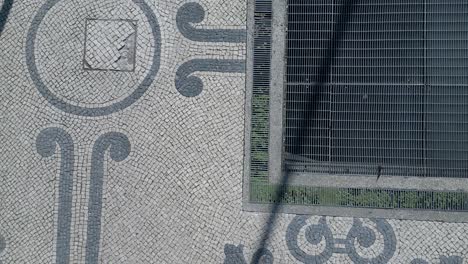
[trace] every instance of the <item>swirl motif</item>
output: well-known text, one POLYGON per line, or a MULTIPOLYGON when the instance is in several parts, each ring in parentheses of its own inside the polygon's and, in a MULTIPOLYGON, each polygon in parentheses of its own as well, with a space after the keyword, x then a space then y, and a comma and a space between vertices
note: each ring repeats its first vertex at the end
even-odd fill
POLYGON ((119 162, 124 160, 130 155, 131 145, 128 138, 124 134, 116 132, 110 132, 99 137, 95 142, 92 153, 92 158, 90 182, 89 195, 87 233, 85 262, 89 264, 97 264, 98 260, 100 240, 102 204, 103 187, 104 167, 105 152, 109 149, 109 154, 112 160, 119 162))
POLYGON ((71 137, 67 132, 60 128, 46 128, 40 132, 36 140, 36 144, 37 152, 44 158, 53 156, 56 152, 56 146, 59 145, 61 152, 61 160, 59 180, 59 196, 57 232, 56 243, 56 262, 63 264, 69 263, 70 251, 70 240, 72 211, 72 200, 73 180, 74 150, 73 141, 71 137))
POLYGON ((159 27, 156 16, 144 0, 132 0, 142 11, 148 19, 152 32, 153 38, 155 42, 155 51, 153 55, 151 68, 148 73, 138 87, 128 96, 122 100, 108 106, 90 108, 68 103, 52 93, 42 80, 36 64, 35 51, 35 41, 41 22, 46 16, 49 10, 53 8, 60 0, 47 0, 41 7, 34 17, 27 35, 26 50, 26 59, 29 73, 35 85, 40 93, 50 104, 64 112, 81 116, 95 117, 108 115, 126 108, 133 104, 143 96, 150 86, 154 79, 159 69, 160 63, 160 56, 161 36, 159 27))
POLYGON ((391 225, 386 221, 382 219, 371 219, 376 225, 377 230, 383 235, 384 239, 384 248, 382 252, 376 257, 370 259, 360 256, 357 252, 355 246, 355 240, 363 247, 368 248, 372 246, 376 241, 376 235, 373 230, 368 227, 364 227, 359 219, 354 219, 352 227, 348 233, 346 247, 348 251, 348 255, 354 263, 367 263, 371 264, 386 263, 392 258, 396 250, 396 238, 391 225))
POLYGON ((359 255, 355 246, 356 241, 362 247, 368 248, 376 243, 376 235, 371 228, 363 226, 359 219, 354 219, 352 227, 348 233, 346 239, 334 239, 333 235, 327 224, 325 216, 321 218, 318 224, 308 226, 305 231, 305 237, 308 243, 313 245, 317 245, 325 239, 325 249, 320 254, 314 255, 308 254, 299 247, 298 239, 301 229, 307 225, 306 221, 310 216, 296 216, 291 222, 287 229, 286 238, 289 251, 297 260, 303 263, 324 263, 328 261, 333 254, 347 254, 354 263, 367 263, 371 264, 386 263, 392 258, 396 250, 396 238, 391 225, 386 221, 382 219, 371 220, 376 224, 378 232, 382 234, 384 238, 384 248, 380 255, 373 258, 367 258, 359 255), (345 248, 335 246, 335 244, 344 244, 345 248))
POLYGON ((287 245, 290 252, 297 260, 303 263, 326 263, 333 254, 334 241, 332 232, 331 231, 326 223, 326 218, 324 217, 320 218, 319 223, 309 226, 306 231, 306 238, 308 242, 314 245, 318 245, 324 238, 326 246, 324 251, 317 255, 311 255, 302 250, 298 244, 298 240, 299 234, 302 228, 307 224, 306 221, 309 217, 307 216, 296 216, 289 225, 287 229, 286 238, 287 245))
POLYGON ((186 97, 193 97, 197 96, 202 92, 203 88, 203 82, 199 77, 190 75, 193 73, 198 71, 211 72, 222 72, 241 73, 245 71, 245 60, 229 60, 207 59, 195 59, 186 62, 179 67, 176 73, 175 86, 179 93, 186 97))
POLYGON ((221 42, 246 43, 246 30, 226 29, 198 29, 193 27, 190 23, 199 23, 203 21, 205 17, 205 11, 202 6, 198 3, 190 2, 185 4, 178 10, 176 18, 177 27, 183 36, 193 41, 204 42, 221 42))

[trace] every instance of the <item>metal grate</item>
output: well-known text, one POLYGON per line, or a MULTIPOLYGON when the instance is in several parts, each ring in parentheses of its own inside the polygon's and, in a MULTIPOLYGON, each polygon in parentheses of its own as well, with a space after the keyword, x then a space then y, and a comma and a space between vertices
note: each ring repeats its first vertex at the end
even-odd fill
POLYGON ((384 175, 433 177, 468 177, 468 2, 460 0, 295 0, 288 0, 287 69, 286 107, 286 160, 291 170, 322 173, 345 174, 375 174, 380 172, 384 175))
POLYGON ((260 203, 270 204, 273 203, 283 203, 293 205, 322 206, 341 207, 376 208, 385 209, 409 209, 464 212, 468 211, 468 194, 460 192, 439 192, 419 190, 387 189, 351 188, 318 187, 304 186, 288 186, 285 190, 285 195, 280 199, 276 194, 276 185, 268 185, 253 182, 250 187, 257 191, 251 193, 251 200, 260 203))
POLYGON ((270 69, 271 45, 272 5, 271 0, 256 0, 255 4, 254 25, 253 61, 254 65, 253 72, 252 103, 251 151, 250 155, 251 177, 254 179, 266 180, 268 176, 268 155, 269 133, 269 99, 270 69))

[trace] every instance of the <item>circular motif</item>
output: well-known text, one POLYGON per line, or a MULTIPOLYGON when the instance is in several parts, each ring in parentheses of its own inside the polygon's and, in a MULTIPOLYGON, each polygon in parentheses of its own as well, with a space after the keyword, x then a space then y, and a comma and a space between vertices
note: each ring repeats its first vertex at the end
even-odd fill
POLYGON ((352 227, 348 233, 346 240, 346 248, 348 251, 348 255, 354 263, 370 263, 368 264, 387 263, 392 258, 396 250, 396 239, 391 225, 387 221, 380 219, 373 219, 370 221, 374 222, 377 232, 381 234, 383 238, 383 248, 381 252, 371 251, 371 256, 361 256, 356 247, 355 240, 359 244, 358 247, 369 248, 376 244, 377 236, 376 232, 370 228, 363 225, 362 221, 354 218, 352 227))
POLYGON ((313 245, 317 245, 322 241, 322 237, 325 237, 324 231, 322 227, 317 225, 311 225, 313 226, 309 226, 306 231, 306 238, 309 243, 313 245))
POLYGON ((296 216, 288 226, 286 234, 286 240, 289 251, 293 256, 294 258, 303 263, 326 263, 330 259, 333 254, 334 242, 333 234, 328 226, 324 217, 320 218, 319 222, 316 224, 309 225, 307 221, 310 217, 306 216, 296 216), (315 246, 324 240, 325 244, 325 247, 323 251, 315 254, 310 254, 301 248, 299 239, 301 231, 305 226, 305 237, 308 243, 315 246))
POLYGON ((30 76, 41 95, 51 104, 62 111, 76 115, 92 117, 108 115, 127 108, 141 98, 156 77, 160 64, 161 43, 159 26, 156 16, 144 0, 105 0, 99 1, 83 0, 79 1, 57 0, 48 0, 40 8, 33 20, 27 36, 26 51, 26 59, 30 76))
POLYGON ((366 227, 362 227, 361 231, 357 236, 357 240, 359 244, 363 247, 368 248, 372 246, 376 241, 376 236, 374 232, 370 228, 366 227))

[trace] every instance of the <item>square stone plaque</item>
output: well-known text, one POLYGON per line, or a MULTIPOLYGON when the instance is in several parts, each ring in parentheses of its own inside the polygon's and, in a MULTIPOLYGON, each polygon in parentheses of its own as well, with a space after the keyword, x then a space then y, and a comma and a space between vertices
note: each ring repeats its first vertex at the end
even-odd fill
POLYGON ((131 20, 93 19, 86 19, 86 24, 83 67, 84 70, 99 70, 122 71, 134 71, 135 67, 136 46, 137 26, 137 21, 131 20))

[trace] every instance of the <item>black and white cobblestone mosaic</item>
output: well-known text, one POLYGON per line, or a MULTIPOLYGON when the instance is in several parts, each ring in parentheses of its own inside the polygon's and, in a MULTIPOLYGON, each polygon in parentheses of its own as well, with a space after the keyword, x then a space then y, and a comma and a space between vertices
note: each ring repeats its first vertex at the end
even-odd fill
POLYGON ((242 211, 242 182, 244 143, 244 123, 247 2, 243 0, 210 0, 196 1, 174 0, 64 0, 18 1, 2 0, 0 12, 0 83, 2 90, 0 103, 0 263, 227 263, 250 263, 253 258, 265 263, 462 263, 468 259, 468 224, 287 215, 281 214, 268 244, 263 249, 257 249, 268 214, 242 211))
POLYGON ((157 18, 146 2, 138 0, 130 1, 84 1, 50 0, 43 4, 33 19, 26 40, 26 58, 30 76, 41 95, 52 105, 65 112, 85 116, 103 116, 125 109, 137 101, 147 90, 156 76, 160 65, 160 32, 157 18))

